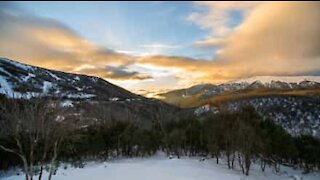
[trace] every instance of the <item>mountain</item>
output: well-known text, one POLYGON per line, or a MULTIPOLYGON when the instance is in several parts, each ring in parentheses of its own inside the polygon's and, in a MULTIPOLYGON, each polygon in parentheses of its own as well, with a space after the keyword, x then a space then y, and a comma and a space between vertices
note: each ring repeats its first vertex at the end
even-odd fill
POLYGON ((320 89, 320 76, 258 76, 256 77, 248 78, 215 85, 216 84, 204 84, 196 85, 186 89, 175 90, 160 94, 159 95, 165 102, 176 105, 182 107, 198 107, 205 104, 209 102, 213 103, 215 102, 219 102, 224 99, 229 99, 233 97, 246 96, 256 96, 278 94, 311 94, 318 94, 320 89))
POLYGON ((159 95, 165 102, 182 107, 196 108, 194 112, 197 115, 209 114, 214 115, 218 113, 222 110, 235 111, 244 106, 253 106, 259 114, 266 118, 270 118, 275 122, 280 125, 288 132, 293 135, 307 134, 320 138, 320 76, 294 76, 290 77, 272 76, 261 76, 238 80, 216 85, 212 84, 201 84, 185 89, 175 90, 159 95))
POLYGON ((122 88, 112 84, 100 78, 96 77, 62 72, 28 65, 4 58, 0 58, 0 93, 7 98, 22 99, 30 99, 39 97, 43 97, 51 99, 56 103, 68 109, 70 115, 77 119, 77 125, 80 127, 86 126, 91 123, 94 123, 97 119, 97 114, 103 114, 104 118, 116 120, 129 120, 138 123, 142 126, 151 127, 156 121, 163 120, 171 120, 188 114, 189 110, 183 110, 177 107, 155 99, 146 98, 142 96, 132 93, 122 88))
POLYGON ((102 100, 115 99, 129 99, 138 98, 140 97, 126 90, 112 84, 100 78, 78 74, 74 74, 51 70, 28 65, 20 63, 4 58, 0 58, 0 93, 9 97, 20 98, 29 98, 35 96, 46 96, 63 98, 74 99, 98 99, 102 100))

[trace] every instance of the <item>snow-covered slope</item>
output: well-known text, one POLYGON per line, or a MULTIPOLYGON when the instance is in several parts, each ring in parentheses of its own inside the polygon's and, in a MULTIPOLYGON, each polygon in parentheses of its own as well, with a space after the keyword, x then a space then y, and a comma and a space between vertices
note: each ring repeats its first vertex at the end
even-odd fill
POLYGON ((37 96, 48 96, 60 98, 77 99, 101 99, 99 100, 116 98, 121 99, 131 99, 138 98, 138 96, 132 93, 110 83, 100 78, 90 76, 67 73, 36 67, 24 64, 4 58, 0 58, 0 93, 12 98, 29 98, 37 96))
MULTIPOLYGON (((229 170, 224 162, 217 165, 212 159, 203 161, 199 161, 200 158, 190 158, 184 157, 180 159, 169 159, 163 155, 157 155, 157 156, 142 159, 138 158, 126 159, 100 163, 93 162, 89 163, 83 168, 74 168, 69 165, 66 169, 62 166, 53 177, 54 180, 86 180, 90 179, 99 180, 107 179, 114 180, 318 180, 320 177, 320 173, 306 174, 302 174, 302 172, 298 170, 294 170, 283 166, 280 173, 275 173, 272 168, 267 167, 266 171, 262 172, 257 164, 254 164, 249 176, 242 175, 240 169, 233 170, 229 170)), ((3 177, 3 180, 22 180, 26 178, 22 175, 15 175, 11 176, 3 177)), ((43 177, 47 179, 47 172, 43 177)))
POLYGON ((297 136, 303 134, 311 135, 320 139, 320 99, 317 98, 307 97, 281 96, 277 97, 260 97, 248 99, 241 99, 227 103, 225 104, 229 111, 233 111, 238 109, 242 106, 246 106, 248 105, 254 107, 258 113, 265 117, 272 119, 275 123, 281 126, 289 133, 294 136, 297 136))

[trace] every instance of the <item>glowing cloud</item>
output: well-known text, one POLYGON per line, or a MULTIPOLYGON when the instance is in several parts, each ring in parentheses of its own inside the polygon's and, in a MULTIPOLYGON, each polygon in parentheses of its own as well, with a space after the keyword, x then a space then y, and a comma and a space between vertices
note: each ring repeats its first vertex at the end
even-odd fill
POLYGON ((219 52, 215 60, 222 61, 226 64, 225 71, 228 71, 230 67, 237 67, 240 71, 235 73, 239 76, 281 74, 285 75, 304 74, 312 72, 320 71, 320 42, 318 39, 320 32, 320 17, 320 2, 267 2, 258 5, 250 12, 242 24, 234 30, 234 31, 229 37, 220 39, 212 39, 210 38, 199 43, 202 47, 218 46, 222 47, 219 52))
MULTIPOLYGON (((110 70, 105 68, 106 73, 101 73, 102 67, 111 65, 125 67, 133 62, 133 57, 104 48, 99 47, 83 39, 73 31, 63 24, 54 20, 35 17, 28 14, 12 14, 0 9, 0 19, 1 23, 0 32, 0 55, 21 61, 25 63, 48 68, 66 71, 70 72, 85 73, 85 68, 81 68, 83 65, 90 64, 92 71, 101 72, 97 74, 90 73, 93 75, 100 75, 104 78, 110 77, 119 78, 116 74, 112 73, 110 74, 110 70)), ((121 77, 122 79, 143 78, 136 72, 134 73, 129 73, 121 77)))
MULTIPOLYGON (((246 12, 246 16, 243 22, 238 26, 226 37, 211 37, 195 43, 195 46, 199 48, 220 48, 216 56, 213 60, 200 60, 182 57, 158 56, 149 56, 141 58, 139 63, 145 63, 172 69, 177 69, 194 75, 190 82, 221 82, 237 78, 256 75, 285 75, 320 74, 320 42, 318 39, 320 32, 320 14, 320 2, 263 2, 265 3, 245 5, 236 4, 231 6, 228 2, 224 7, 223 3, 218 5, 209 3, 200 3, 210 9, 208 14, 204 14, 203 17, 199 14, 196 16, 201 20, 216 16, 215 10, 218 6, 218 12, 227 9, 227 10, 236 8, 242 9, 246 12), (210 15, 210 11, 215 13, 210 15)), ((214 30, 217 27, 216 22, 207 20, 199 22, 203 25, 214 30)))

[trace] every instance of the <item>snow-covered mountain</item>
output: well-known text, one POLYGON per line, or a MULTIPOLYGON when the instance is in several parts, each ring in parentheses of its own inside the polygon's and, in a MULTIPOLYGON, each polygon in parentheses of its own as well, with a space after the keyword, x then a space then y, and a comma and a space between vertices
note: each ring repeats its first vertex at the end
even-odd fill
POLYGON ((248 85, 247 86, 247 88, 262 88, 283 89, 291 89, 320 88, 320 76, 256 76, 250 78, 235 80, 237 81, 232 81, 225 84, 237 85, 242 84, 248 85))
POLYGON ((189 88, 171 91, 159 95, 159 96, 170 102, 170 98, 174 99, 181 98, 186 98, 194 96, 200 96, 206 98, 223 94, 223 93, 234 92, 241 90, 263 89, 286 90, 293 90, 316 89, 320 89, 320 76, 257 76, 252 78, 241 79, 220 84, 202 84, 193 86, 189 88))
POLYGON ((24 64, 4 58, 0 58, 0 93, 12 98, 29 98, 39 96, 47 96, 60 98, 77 99, 97 99, 101 100, 124 99, 135 99, 140 97, 126 90, 112 84, 100 78, 96 77, 68 73, 46 69, 24 64))

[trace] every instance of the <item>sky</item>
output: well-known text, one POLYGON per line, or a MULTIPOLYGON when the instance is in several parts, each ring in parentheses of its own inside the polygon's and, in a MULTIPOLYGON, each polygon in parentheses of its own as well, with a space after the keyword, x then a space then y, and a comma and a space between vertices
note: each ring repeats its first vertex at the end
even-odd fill
POLYGON ((37 66, 74 73, 97 76, 132 91, 149 96, 168 90, 183 88, 200 83, 220 83, 240 78, 264 75, 320 75, 320 6, 320 2, 169 2, 154 1, 150 2, 0 2, 0 56, 37 66))

